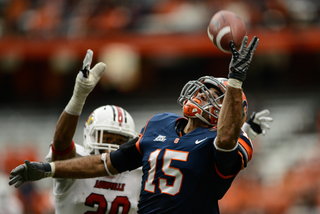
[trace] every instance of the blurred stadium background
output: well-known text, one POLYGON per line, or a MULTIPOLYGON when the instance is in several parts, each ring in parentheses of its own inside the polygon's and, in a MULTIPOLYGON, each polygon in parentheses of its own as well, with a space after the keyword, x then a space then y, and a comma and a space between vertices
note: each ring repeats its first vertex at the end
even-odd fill
POLYGON ((269 109, 274 120, 267 135, 258 137, 254 143, 254 157, 246 170, 241 172, 230 190, 221 201, 221 214, 309 214, 320 213, 320 160, 319 156, 320 108, 320 0, 133 0, 129 1, 117 0, 0 0, 0 113, 1 117, 0 130, 0 214, 17 213, 54 214, 52 194, 52 179, 47 179, 39 182, 26 184, 18 189, 8 186, 8 175, 11 170, 26 159, 44 161, 52 140, 57 120, 72 94, 75 79, 87 50, 92 49, 94 53, 93 65, 102 60, 108 67, 99 84, 87 99, 74 140, 81 145, 83 127, 86 117, 97 107, 108 104, 118 105, 128 110, 136 121, 136 131, 140 131, 149 117, 156 113, 167 111, 181 114, 181 108, 176 102, 182 87, 187 81, 205 75, 226 77, 231 55, 220 52, 210 41, 206 34, 206 28, 213 14, 222 9, 230 10, 238 14, 246 23, 249 39, 256 35, 261 39, 244 85, 249 104, 249 112, 269 109))

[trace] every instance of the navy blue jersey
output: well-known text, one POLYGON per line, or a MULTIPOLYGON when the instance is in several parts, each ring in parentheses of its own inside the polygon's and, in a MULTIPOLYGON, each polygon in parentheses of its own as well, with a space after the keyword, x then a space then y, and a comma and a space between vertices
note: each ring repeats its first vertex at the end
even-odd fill
POLYGON ((214 143, 217 133, 216 128, 208 128, 200 127, 185 135, 179 137, 175 128, 177 120, 184 119, 178 115, 170 113, 155 114, 142 130, 136 146, 142 157, 143 174, 141 191, 139 205, 139 213, 219 213, 218 202, 228 190, 235 176, 240 170, 246 166, 252 155, 252 148, 251 141, 245 136, 246 134, 242 132, 238 142, 238 148, 230 152, 218 152, 215 148, 214 143))

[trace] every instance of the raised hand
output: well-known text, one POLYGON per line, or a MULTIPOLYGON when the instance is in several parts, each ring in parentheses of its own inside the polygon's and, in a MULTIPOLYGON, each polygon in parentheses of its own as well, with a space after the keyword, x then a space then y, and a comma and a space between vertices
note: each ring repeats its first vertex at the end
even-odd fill
POLYGON ((93 53, 89 48, 85 57, 86 58, 84 58, 82 67, 77 76, 76 81, 74 88, 73 95, 71 99, 65 109, 67 113, 71 114, 72 115, 80 115, 84 104, 86 99, 89 94, 94 88, 100 79, 102 75, 106 68, 105 64, 101 62, 97 63, 91 70, 90 68, 91 64, 93 55, 93 53))
POLYGON ((233 42, 234 41, 230 41, 229 44, 232 55, 232 57, 231 61, 229 65, 229 72, 228 76, 229 80, 231 78, 239 80, 242 82, 245 80, 247 71, 251 62, 254 52, 256 49, 258 45, 259 41, 258 37, 255 36, 247 47, 247 44, 248 38, 246 35, 243 39, 241 46, 239 51, 237 51, 233 42))
POLYGON ((77 86, 81 89, 78 91, 74 91, 74 93, 84 93, 87 95, 91 92, 100 79, 103 73, 106 68, 105 64, 101 62, 97 63, 90 71, 90 68, 92 60, 93 52, 89 49, 88 49, 84 60, 83 63, 81 70, 80 70, 76 80, 76 84, 75 89, 77 86))

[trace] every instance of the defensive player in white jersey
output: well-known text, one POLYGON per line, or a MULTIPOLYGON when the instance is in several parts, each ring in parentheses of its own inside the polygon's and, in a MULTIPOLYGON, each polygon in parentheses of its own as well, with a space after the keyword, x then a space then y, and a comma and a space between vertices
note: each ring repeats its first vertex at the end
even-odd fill
MULTIPOLYGON (((92 154, 109 153, 118 149, 120 145, 136 137, 135 126, 134 122, 131 116, 127 111, 120 107, 112 105, 101 106, 92 112, 85 123, 83 137, 83 146, 74 143, 72 139, 75 133, 79 118, 86 98, 98 82, 106 67, 103 63, 98 63, 91 71, 90 68, 93 52, 88 49, 82 68, 77 77, 72 98, 60 116, 56 128, 53 141, 46 159, 49 162, 57 160, 63 160, 77 157, 88 156, 92 154)), ((55 204, 56 214, 104 213, 121 213, 125 214, 130 213, 136 213, 140 191, 140 187, 142 172, 140 168, 139 169, 113 176, 106 176, 90 179, 53 179, 53 189, 55 204)))

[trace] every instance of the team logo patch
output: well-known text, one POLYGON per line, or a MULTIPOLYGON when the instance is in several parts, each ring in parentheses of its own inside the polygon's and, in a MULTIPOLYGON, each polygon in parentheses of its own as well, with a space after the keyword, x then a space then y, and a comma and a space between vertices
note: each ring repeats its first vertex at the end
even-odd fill
POLYGON ((176 138, 174 141, 175 145, 176 144, 179 142, 179 138, 176 138))
POLYGON ((93 115, 90 115, 87 120, 88 121, 86 121, 88 125, 92 124, 93 120, 93 115))
POLYGON ((197 139, 195 142, 195 144, 199 144, 208 138, 206 136, 206 138, 199 140, 197 139))
POLYGON ((166 136, 158 135, 160 136, 158 136, 153 140, 155 141, 159 141, 164 142, 166 140, 166 136))

